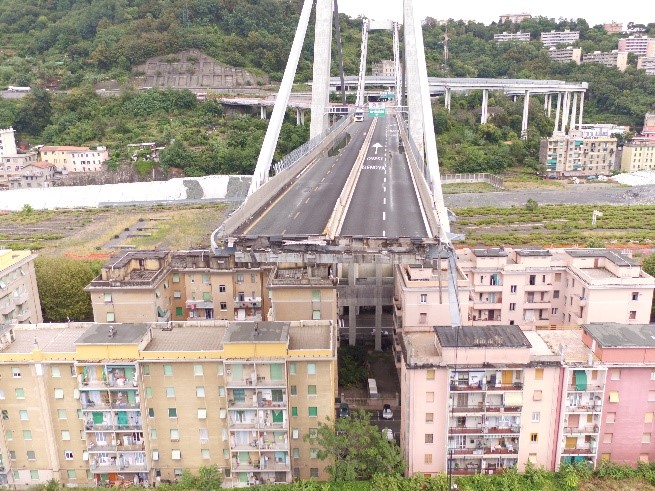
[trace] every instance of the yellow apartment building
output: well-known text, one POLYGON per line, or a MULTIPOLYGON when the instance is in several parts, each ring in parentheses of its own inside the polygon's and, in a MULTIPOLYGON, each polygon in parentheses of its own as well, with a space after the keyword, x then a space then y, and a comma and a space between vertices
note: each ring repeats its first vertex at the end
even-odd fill
POLYGON ((148 483, 177 479, 185 468, 195 473, 203 465, 219 466, 227 486, 238 487, 261 483, 291 482, 292 478, 326 478, 323 463, 316 458, 316 449, 302 438, 334 414, 334 396, 337 380, 335 329, 330 321, 284 322, 231 322, 214 320, 206 321, 120 324, 94 323, 7 325, 0 332, 0 375, 3 379, 0 446, 0 483, 22 488, 54 478, 66 486, 148 483))
POLYGON ((36 323, 43 322, 34 266, 35 255, 28 250, 17 251, 0 249, 0 323, 36 323))
POLYGON ((645 171, 651 171, 655 170, 655 140, 634 140, 631 142, 624 144, 621 159, 621 170, 626 172, 645 171))

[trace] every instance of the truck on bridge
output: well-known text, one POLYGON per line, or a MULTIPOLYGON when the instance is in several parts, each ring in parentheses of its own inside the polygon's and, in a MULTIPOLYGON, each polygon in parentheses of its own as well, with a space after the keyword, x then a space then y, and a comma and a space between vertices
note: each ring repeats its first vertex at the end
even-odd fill
POLYGON ((13 86, 8 86, 7 90, 11 92, 29 92, 31 91, 31 87, 13 86))

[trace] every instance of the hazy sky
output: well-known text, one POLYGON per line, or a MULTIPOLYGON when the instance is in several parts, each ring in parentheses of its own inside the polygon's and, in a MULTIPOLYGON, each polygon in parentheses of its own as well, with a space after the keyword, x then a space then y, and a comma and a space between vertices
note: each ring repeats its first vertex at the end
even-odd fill
MULTIPOLYGON (((488 24, 497 20, 501 14, 526 12, 534 16, 544 16, 557 19, 561 17, 568 19, 584 18, 591 26, 611 21, 643 23, 655 22, 655 1, 646 0, 624 4, 615 2, 592 0, 550 0, 538 2, 529 2, 525 0, 459 0, 413 0, 423 19, 428 16, 438 19, 454 19, 475 20, 488 24)), ((402 20, 402 0, 339 0, 339 11, 356 18, 360 14, 376 20, 402 20)))

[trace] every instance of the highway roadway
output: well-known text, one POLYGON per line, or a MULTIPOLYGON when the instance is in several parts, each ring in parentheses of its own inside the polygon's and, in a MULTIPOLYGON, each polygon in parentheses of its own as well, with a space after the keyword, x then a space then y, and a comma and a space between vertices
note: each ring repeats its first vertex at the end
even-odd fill
POLYGON ((310 164, 299 178, 256 220, 248 227, 239 232, 244 235, 323 235, 332 212, 360 151, 372 122, 370 118, 364 122, 352 123, 346 131, 350 137, 349 143, 335 156, 320 157, 310 164))
POLYGON ((353 236, 360 235, 372 237, 428 237, 426 227, 420 209, 412 178, 404 153, 400 153, 399 142, 400 138, 396 118, 390 114, 378 120, 362 168, 339 235, 344 236, 353 236))
POLYGON ((366 117, 364 122, 350 123, 346 130, 349 140, 346 146, 335 156, 322 156, 310 163, 292 185, 288 188, 252 223, 237 232, 241 235, 281 236, 306 235, 327 235, 327 225, 350 174, 360 155, 365 156, 361 164, 361 168, 339 235, 345 236, 394 237, 428 237, 404 153, 400 153, 398 128, 394 115, 377 118, 370 138, 366 138, 373 124, 373 118, 366 117), (363 154, 361 148, 368 144, 363 154))

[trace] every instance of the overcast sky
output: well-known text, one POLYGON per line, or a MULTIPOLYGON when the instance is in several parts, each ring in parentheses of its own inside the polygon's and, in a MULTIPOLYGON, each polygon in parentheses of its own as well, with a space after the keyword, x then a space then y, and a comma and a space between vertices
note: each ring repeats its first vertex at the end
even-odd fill
MULTIPOLYGON (((585 18, 590 26, 613 21, 642 23, 655 22, 655 0, 644 0, 625 4, 615 2, 592 0, 550 0, 538 2, 528 2, 524 0, 467 0, 462 1, 452 0, 448 1, 438 0, 413 0, 422 18, 430 16, 436 19, 474 20, 488 24, 498 20, 500 14, 528 13, 534 16, 544 16, 557 19, 561 17, 568 19, 585 18)), ((402 0, 339 0, 339 11, 354 17, 364 15, 375 20, 402 20, 402 0)))

